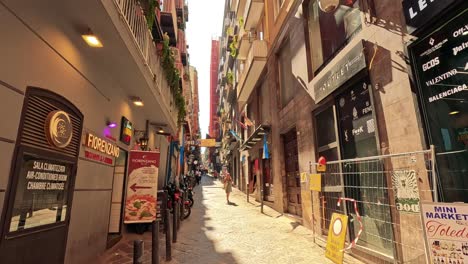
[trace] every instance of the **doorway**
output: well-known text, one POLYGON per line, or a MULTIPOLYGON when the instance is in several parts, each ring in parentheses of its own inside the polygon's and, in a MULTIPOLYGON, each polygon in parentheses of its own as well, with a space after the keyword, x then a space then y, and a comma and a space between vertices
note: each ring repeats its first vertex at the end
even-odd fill
POLYGON ((126 178, 127 156, 128 155, 127 151, 120 149, 120 153, 118 158, 116 158, 115 162, 113 180, 113 187, 111 200, 110 215, 108 231, 108 240, 107 247, 109 248, 116 244, 120 240, 122 236, 122 223, 123 209, 126 186, 126 178))
POLYGON ((285 177, 287 193, 286 196, 287 200, 286 204, 288 213, 302 217, 302 212, 301 191, 300 182, 299 165, 297 143, 297 138, 296 129, 294 128, 290 130, 290 131, 283 135, 284 153, 285 170, 286 174, 285 177))

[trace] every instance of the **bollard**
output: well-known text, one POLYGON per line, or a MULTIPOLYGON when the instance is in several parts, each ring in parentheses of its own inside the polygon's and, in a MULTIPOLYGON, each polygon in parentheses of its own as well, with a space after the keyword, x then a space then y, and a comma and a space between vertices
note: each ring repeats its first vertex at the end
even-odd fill
POLYGON ((153 221, 152 225, 152 264, 159 264, 159 220, 155 220, 157 221, 153 221))
POLYGON ((164 222, 165 226, 166 244, 166 261, 170 261, 172 260, 171 253, 171 239, 170 220, 170 213, 169 209, 166 209, 165 212, 165 218, 164 222))
POLYGON ((178 212, 178 203, 176 202, 174 203, 173 214, 173 228, 172 239, 173 243, 176 243, 177 241, 177 230, 178 212))
POLYGON ((133 259, 133 264, 143 264, 143 254, 144 244, 143 240, 134 240, 134 244, 133 259))

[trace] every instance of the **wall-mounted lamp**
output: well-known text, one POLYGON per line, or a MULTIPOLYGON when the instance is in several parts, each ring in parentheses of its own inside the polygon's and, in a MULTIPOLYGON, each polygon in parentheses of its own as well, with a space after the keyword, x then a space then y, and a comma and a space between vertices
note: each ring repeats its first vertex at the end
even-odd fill
POLYGON ((452 111, 448 114, 450 115, 454 115, 459 114, 459 111, 457 110, 453 110, 455 111, 452 111))
POLYGON ((88 31, 84 34, 81 35, 82 37, 85 41, 90 47, 100 48, 104 46, 103 45, 101 41, 99 39, 91 30, 92 29, 88 29, 88 31))
POLYGON ((139 139, 140 148, 145 151, 146 149, 147 151, 148 143, 149 139, 145 136, 139 139))
POLYGON ((118 127, 116 126, 119 125, 115 122, 107 121, 106 123, 107 127, 112 128, 118 127))
POLYGON ((136 96, 132 96, 131 98, 130 96, 130 100, 134 103, 133 104, 137 106, 142 106, 144 105, 143 102, 141 98, 136 96))

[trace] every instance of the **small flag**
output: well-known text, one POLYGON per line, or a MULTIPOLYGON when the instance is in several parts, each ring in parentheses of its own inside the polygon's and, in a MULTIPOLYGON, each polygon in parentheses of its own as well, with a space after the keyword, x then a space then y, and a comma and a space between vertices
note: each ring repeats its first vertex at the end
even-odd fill
POLYGON ((269 153, 267 141, 267 137, 265 133, 264 137, 263 152, 263 159, 269 159, 269 153))
POLYGON ((247 116, 243 117, 245 118, 245 125, 249 126, 253 126, 253 123, 247 116))

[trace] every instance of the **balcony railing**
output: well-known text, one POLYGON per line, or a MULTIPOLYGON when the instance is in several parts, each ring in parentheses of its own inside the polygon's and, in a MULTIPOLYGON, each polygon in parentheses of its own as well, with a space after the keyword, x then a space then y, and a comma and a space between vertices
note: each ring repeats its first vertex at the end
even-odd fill
POLYGON ((145 17, 142 9, 136 0, 114 0, 119 12, 124 19, 129 30, 141 55, 147 69, 153 79, 154 83, 151 87, 151 90, 155 98, 162 98, 162 103, 169 111, 173 122, 177 123, 177 114, 178 114, 170 88, 165 77, 155 45, 145 17))

